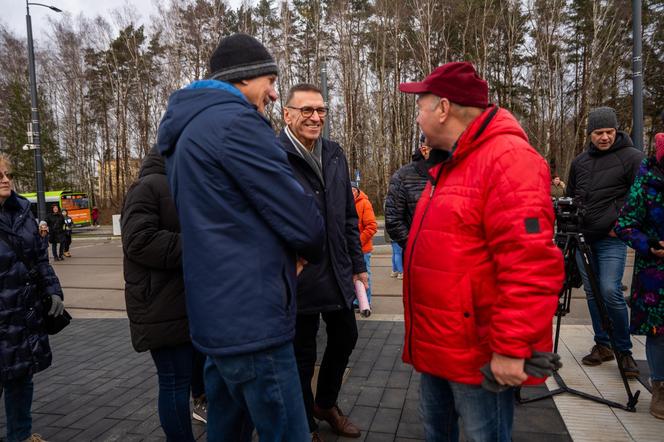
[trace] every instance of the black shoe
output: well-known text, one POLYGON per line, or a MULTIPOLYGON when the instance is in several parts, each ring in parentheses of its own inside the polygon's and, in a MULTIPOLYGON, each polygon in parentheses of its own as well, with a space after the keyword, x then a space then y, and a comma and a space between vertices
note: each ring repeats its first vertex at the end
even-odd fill
POLYGON ((618 362, 622 368, 624 372, 626 377, 631 378, 638 378, 640 374, 640 371, 635 361, 630 353, 623 353, 620 357, 618 362))

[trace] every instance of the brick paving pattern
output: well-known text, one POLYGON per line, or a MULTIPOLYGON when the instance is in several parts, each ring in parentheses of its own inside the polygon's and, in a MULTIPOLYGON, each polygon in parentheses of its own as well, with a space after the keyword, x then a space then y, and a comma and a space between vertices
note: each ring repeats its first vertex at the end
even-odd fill
MULTIPOLYGON (((135 353, 130 343, 127 319, 76 319, 66 330, 50 339, 54 355, 54 366, 34 377, 33 430, 51 442, 68 441, 164 441, 156 409, 157 385, 156 372, 149 353, 135 353)), ((363 431, 362 439, 338 439, 324 422, 319 425, 325 441, 348 440, 373 441, 423 441, 423 432, 418 413, 419 375, 400 360, 403 338, 403 322, 358 320, 359 338, 349 366, 350 370, 341 391, 339 405, 363 431)), ((514 441, 572 441, 552 400, 516 407, 514 441)), ((194 421, 193 428, 197 440, 206 440, 205 426, 194 421)), ((0 412, 0 434, 5 435, 4 400, 0 412)), ((319 337, 319 352, 324 348, 324 332, 319 337)))

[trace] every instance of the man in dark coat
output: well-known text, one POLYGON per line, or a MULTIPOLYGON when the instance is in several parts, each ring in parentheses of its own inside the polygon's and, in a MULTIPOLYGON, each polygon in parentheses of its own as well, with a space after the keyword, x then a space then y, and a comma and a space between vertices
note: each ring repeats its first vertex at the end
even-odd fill
POLYGON ((320 136, 327 111, 320 89, 310 84, 298 84, 289 91, 284 112, 286 127, 280 134, 280 138, 296 177, 305 190, 314 195, 326 225, 325 253, 320 263, 307 265, 299 276, 297 290, 298 312, 296 323, 295 350, 308 420, 314 439, 320 440, 314 418, 327 421, 336 433, 348 437, 360 437, 360 431, 341 411, 336 403, 344 371, 357 339, 357 327, 352 304, 355 298, 354 280, 361 280, 368 288, 368 277, 359 238, 358 221, 345 155, 338 144, 320 136), (327 344, 319 371, 316 397, 314 401, 311 385, 317 355, 316 338, 321 314, 326 324, 327 344))
POLYGON ((59 207, 56 202, 51 208, 52 212, 47 215, 46 219, 49 229, 49 241, 52 246, 52 253, 55 261, 64 260, 63 251, 64 234, 65 236, 64 227, 65 223, 63 215, 60 211, 59 207))
POLYGON ((197 420, 206 421, 206 409, 203 378, 203 367, 205 356, 192 347, 189 334, 181 256, 180 225, 168 185, 164 161, 155 146, 148 154, 143 162, 139 177, 127 193, 122 214, 122 235, 124 254, 125 299, 130 325, 132 343, 137 352, 150 351, 156 366, 159 379, 159 415, 162 427, 168 440, 194 441, 189 410, 189 395, 190 389, 194 404, 194 416, 197 420))
POLYGON ((398 243, 401 248, 405 249, 416 206, 429 177, 427 162, 431 148, 426 144, 426 139, 422 135, 420 147, 412 154, 412 162, 403 166, 395 172, 391 178, 385 204, 385 227, 392 240, 398 243))
MULTIPOLYGON (((598 280, 602 297, 613 325, 613 335, 619 356, 619 362, 628 377, 638 377, 639 370, 631 354, 632 345, 629 333, 628 309, 622 293, 622 281, 626 257, 626 246, 616 235, 613 229, 644 155, 634 147, 628 134, 617 130, 617 119, 614 109, 607 107, 592 109, 589 115, 587 132, 590 139, 587 149, 574 159, 571 166, 566 195, 574 198, 576 203, 584 209, 581 230, 592 251, 592 266, 598 280)), ((595 366, 607 361, 614 359, 608 335, 602 326, 602 319, 595 301, 588 277, 584 269, 581 254, 576 255, 582 277, 595 336, 595 344, 589 354, 582 358, 582 363, 589 366, 595 366)))
POLYGON ((263 114, 266 105, 277 98, 274 86, 277 76, 277 64, 263 45, 250 35, 235 34, 221 40, 209 61, 209 79, 195 82, 173 94, 158 131, 158 149, 166 159, 167 175, 180 220, 186 301, 193 346, 208 355, 205 372, 206 392, 208 396, 208 440, 250 441, 254 424, 261 440, 305 441, 309 438, 292 342, 295 335, 296 306, 295 302, 296 268, 299 258, 313 263, 319 259, 323 248, 324 225, 315 200, 296 180, 269 121, 263 114))

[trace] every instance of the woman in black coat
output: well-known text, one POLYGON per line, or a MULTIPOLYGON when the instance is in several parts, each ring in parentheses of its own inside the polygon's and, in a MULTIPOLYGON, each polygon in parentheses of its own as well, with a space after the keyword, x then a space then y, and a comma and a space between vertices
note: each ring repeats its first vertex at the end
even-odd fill
POLYGON ((156 366, 159 380, 159 394, 158 407, 161 424, 168 440, 181 442, 194 441, 189 408, 189 395, 190 387, 194 402, 193 418, 206 423, 207 415, 203 379, 203 366, 205 357, 192 346, 189 332, 181 258, 180 226, 176 210, 168 185, 164 161, 154 147, 143 162, 138 181, 133 184, 127 194, 122 215, 122 238, 124 253, 125 298, 130 327, 132 343, 137 352, 150 351, 156 366))
MULTIPOLYGON (((30 211, 30 203, 12 190, 11 163, 7 157, 0 153, 0 395, 4 394, 7 419, 7 441, 22 441, 31 437, 32 426, 31 411, 33 392, 33 375, 51 366, 52 357, 48 336, 44 330, 43 319, 45 297, 50 297, 52 306, 48 313, 57 317, 64 310, 62 288, 48 260, 47 247, 39 236, 37 224, 30 211), (40 283, 40 290, 24 263, 26 259, 35 270, 40 283)), ((42 441, 38 435, 32 435, 32 441, 42 441)))
POLYGON ((64 231, 65 221, 63 216, 60 212, 59 206, 57 204, 52 206, 52 212, 45 217, 49 228, 49 241, 52 246, 52 253, 55 261, 62 260, 64 259, 62 245, 64 241, 64 231))

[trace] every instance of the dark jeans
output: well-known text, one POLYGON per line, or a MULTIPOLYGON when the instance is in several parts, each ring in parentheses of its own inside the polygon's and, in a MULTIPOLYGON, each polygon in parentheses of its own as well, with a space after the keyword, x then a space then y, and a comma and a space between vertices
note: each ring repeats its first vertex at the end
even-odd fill
POLYGON ((4 389, 5 401, 5 406, 7 425, 7 442, 17 442, 22 441, 30 437, 32 430, 32 425, 31 408, 33 396, 33 384, 31 375, 21 378, 0 383, 0 397, 4 389))
POLYGON ((159 382, 159 391, 158 408, 161 425, 168 441, 194 441, 191 422, 189 395, 191 387, 192 396, 198 397, 204 393, 202 365, 205 356, 195 350, 191 344, 187 344, 178 346, 166 347, 150 351, 156 366, 159 382))
POLYGON ((72 236, 71 232, 66 232, 64 236, 64 240, 62 245, 64 249, 64 252, 69 252, 69 250, 72 240, 72 236))
MULTIPOLYGON (((631 353, 632 345, 629 332, 629 315, 627 305, 621 288, 626 258, 626 246, 619 238, 608 237, 589 243, 591 250, 591 260, 592 268, 597 277, 601 296, 604 302, 613 325, 613 334, 617 350, 621 353, 631 353)), ((583 266, 581 254, 577 253, 576 257, 582 278, 595 336, 594 340, 600 344, 611 348, 611 344, 608 335, 603 329, 601 317, 595 301, 588 277, 583 266)))
POLYGON ((463 420, 464 433, 468 442, 507 442, 511 441, 514 407, 514 392, 512 388, 498 394, 486 390, 477 385, 470 385, 451 382, 422 372, 420 388, 420 411, 425 431, 425 438, 427 442, 455 442, 459 440, 459 417, 463 420))
POLYGON ((208 403, 208 418, 207 433, 209 441, 221 441, 248 442, 252 440, 252 432, 255 424, 260 442, 307 442, 312 439, 308 431, 292 344, 290 342, 279 347, 251 353, 229 356, 208 356, 205 367, 205 380, 208 403))
POLYGON ((63 251, 62 242, 57 242, 59 243, 53 243, 51 244, 53 257, 58 258, 63 257, 63 251), (58 249, 59 247, 59 251, 58 253, 58 249))
POLYGON ((646 354, 647 360, 650 370, 650 376, 652 381, 664 381, 664 335, 652 336, 646 336, 646 354))
POLYGON ((313 417, 314 398, 311 386, 317 355, 316 338, 319 326, 319 316, 321 315, 326 325, 327 343, 323 356, 318 376, 315 403, 323 409, 331 408, 336 404, 344 373, 350 356, 355 346, 358 336, 357 326, 354 311, 347 309, 337 311, 327 312, 320 314, 305 314, 297 315, 294 345, 304 402, 310 430, 314 431, 317 427, 313 417))

